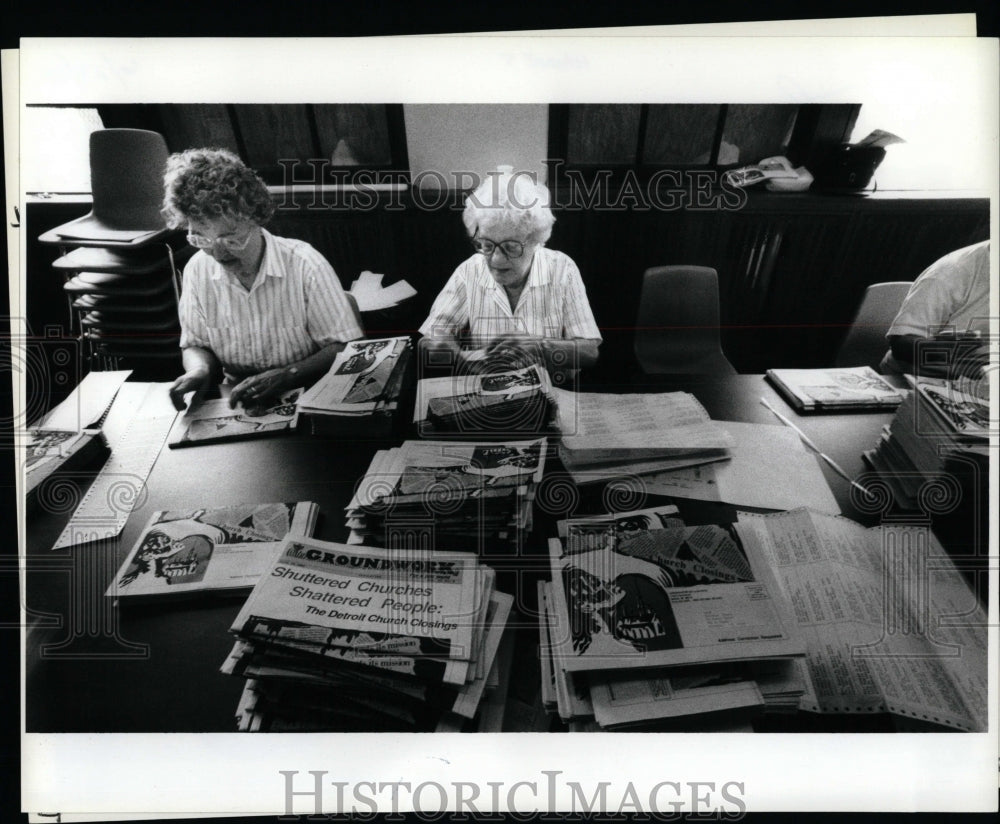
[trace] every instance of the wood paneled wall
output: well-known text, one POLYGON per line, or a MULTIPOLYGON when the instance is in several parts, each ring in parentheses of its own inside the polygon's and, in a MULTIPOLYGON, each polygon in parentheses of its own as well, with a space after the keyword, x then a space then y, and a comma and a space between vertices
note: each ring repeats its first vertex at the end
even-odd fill
MULTIPOLYGON (((924 268, 946 252, 988 237, 988 202, 984 199, 921 199, 754 193, 740 210, 556 210, 557 220, 549 245, 570 255, 580 267, 594 312, 606 340, 594 378, 619 377, 633 368, 632 334, 642 274, 647 267, 675 263, 710 265, 719 271, 723 345, 729 358, 740 372, 760 372, 769 367, 815 367, 831 364, 866 285, 883 280, 913 280, 924 268)), ((460 218, 461 197, 450 193, 437 208, 417 208, 418 194, 379 194, 368 209, 317 208, 308 198, 281 206, 269 227, 276 233, 309 241, 330 260, 346 288, 364 268, 385 274, 387 283, 405 277, 419 292, 403 308, 368 319, 370 334, 415 331, 452 270, 471 253, 460 218)), ((27 313, 34 330, 65 321, 65 305, 51 269, 53 249, 28 245, 29 287, 27 313)), ((53 221, 53 205, 40 202, 28 205, 30 236, 71 217, 64 207, 53 221)))

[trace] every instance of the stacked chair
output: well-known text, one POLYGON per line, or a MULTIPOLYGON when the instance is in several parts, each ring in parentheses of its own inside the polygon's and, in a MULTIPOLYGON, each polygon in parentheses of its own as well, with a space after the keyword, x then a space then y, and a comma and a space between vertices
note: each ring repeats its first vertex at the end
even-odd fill
POLYGON ((174 373, 180 364, 178 305, 180 290, 180 268, 193 251, 185 244, 182 232, 168 229, 160 213, 163 196, 163 175, 168 153, 164 138, 156 132, 131 129, 108 129, 94 132, 89 140, 93 206, 90 213, 43 234, 39 241, 60 246, 63 253, 52 266, 64 276, 71 330, 80 337, 91 370, 129 368, 145 374, 174 373))

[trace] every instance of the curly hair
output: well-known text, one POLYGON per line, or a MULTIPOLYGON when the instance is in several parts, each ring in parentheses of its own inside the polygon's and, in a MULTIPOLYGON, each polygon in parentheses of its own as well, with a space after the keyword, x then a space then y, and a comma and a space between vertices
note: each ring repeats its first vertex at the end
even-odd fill
POLYGON ((178 228, 192 219, 212 219, 224 216, 251 220, 258 225, 265 225, 274 212, 274 206, 267 188, 262 179, 233 153, 224 149, 199 148, 173 154, 168 159, 164 178, 165 196, 161 212, 170 228, 178 228))
POLYGON ((538 183, 526 172, 513 173, 511 166, 500 166, 497 172, 490 172, 484 181, 467 197, 462 217, 469 236, 474 237, 481 228, 505 219, 510 222, 534 241, 543 244, 550 238, 555 218, 550 207, 550 191, 543 185, 538 183))

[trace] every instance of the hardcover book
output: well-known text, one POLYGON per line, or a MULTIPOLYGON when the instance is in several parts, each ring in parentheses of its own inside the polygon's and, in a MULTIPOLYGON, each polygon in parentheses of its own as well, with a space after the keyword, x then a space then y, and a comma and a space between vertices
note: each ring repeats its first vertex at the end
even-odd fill
POLYGON ((771 369, 766 372, 767 377, 790 404, 799 412, 895 409, 902 400, 902 394, 869 366, 823 369, 771 369))

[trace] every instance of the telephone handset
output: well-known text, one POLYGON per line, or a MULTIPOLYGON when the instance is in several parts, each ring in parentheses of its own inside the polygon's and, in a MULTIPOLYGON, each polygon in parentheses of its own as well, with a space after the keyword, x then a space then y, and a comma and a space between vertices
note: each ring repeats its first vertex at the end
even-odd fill
POLYGON ((734 187, 745 187, 767 180, 769 189, 775 191, 803 191, 810 186, 814 178, 805 167, 793 168, 789 160, 782 155, 766 158, 755 164, 728 171, 724 176, 727 182, 734 187))

